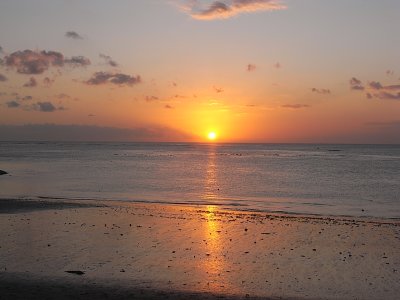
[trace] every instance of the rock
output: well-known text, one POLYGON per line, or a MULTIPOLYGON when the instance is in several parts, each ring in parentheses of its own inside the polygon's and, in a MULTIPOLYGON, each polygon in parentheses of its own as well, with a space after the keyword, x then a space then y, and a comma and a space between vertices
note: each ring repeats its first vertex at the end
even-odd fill
POLYGON ((0 171, 0 175, 4 175, 9 173, 8 172, 1 170, 0 171))
POLYGON ((65 271, 65 272, 77 275, 84 275, 85 273, 85 272, 78 270, 76 271, 65 271))

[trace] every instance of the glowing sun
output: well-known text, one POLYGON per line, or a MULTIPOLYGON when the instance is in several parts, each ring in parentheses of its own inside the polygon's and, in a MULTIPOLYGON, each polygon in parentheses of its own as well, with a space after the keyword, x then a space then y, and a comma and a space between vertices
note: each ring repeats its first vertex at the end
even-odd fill
POLYGON ((211 139, 211 141, 216 139, 217 138, 217 134, 214 132, 209 132, 207 136, 210 141, 211 139))

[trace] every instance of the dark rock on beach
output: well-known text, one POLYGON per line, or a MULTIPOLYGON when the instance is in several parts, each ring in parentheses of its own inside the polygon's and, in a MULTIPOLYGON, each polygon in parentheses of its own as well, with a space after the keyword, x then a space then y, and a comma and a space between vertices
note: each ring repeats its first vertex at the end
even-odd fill
POLYGON ((9 173, 8 172, 1 170, 0 171, 0 175, 4 175, 9 173))

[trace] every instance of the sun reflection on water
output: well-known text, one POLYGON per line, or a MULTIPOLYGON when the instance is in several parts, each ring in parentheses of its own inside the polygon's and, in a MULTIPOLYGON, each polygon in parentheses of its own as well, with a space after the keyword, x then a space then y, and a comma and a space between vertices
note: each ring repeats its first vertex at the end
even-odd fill
MULTIPOLYGON (((224 241, 222 230, 222 224, 220 219, 217 214, 218 210, 218 206, 210 204, 206 208, 204 218, 206 222, 204 229, 204 237, 206 257, 204 260, 203 267, 207 281, 208 288, 212 291, 215 292, 226 290, 228 284, 225 275, 226 275, 224 270, 225 266, 224 241)), ((207 200, 211 203, 219 201, 218 188, 218 179, 217 175, 218 167, 217 162, 216 147, 212 146, 209 150, 207 159, 207 163, 204 182, 204 190, 203 199, 207 200)))

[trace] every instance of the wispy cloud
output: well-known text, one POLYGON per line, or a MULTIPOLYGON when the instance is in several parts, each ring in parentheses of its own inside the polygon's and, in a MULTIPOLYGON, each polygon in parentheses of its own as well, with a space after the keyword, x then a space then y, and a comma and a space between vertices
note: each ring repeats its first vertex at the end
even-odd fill
POLYGON ((81 35, 74 31, 68 31, 65 33, 65 37, 77 40, 81 40, 84 38, 81 35))
POLYGON ((145 99, 146 102, 152 102, 157 101, 160 99, 156 96, 146 96, 145 99))
POLYGON ((331 93, 330 89, 320 88, 312 88, 311 91, 318 94, 325 94, 323 95, 331 94, 331 93))
POLYGON ((141 78, 138 74, 138 76, 133 76, 125 74, 119 73, 101 72, 97 72, 93 74, 93 75, 90 79, 85 82, 86 84, 91 85, 103 85, 109 83, 122 86, 123 85, 125 85, 132 86, 141 82, 141 78))
POLYGON ((284 104, 286 105, 282 105, 281 107, 291 109, 296 109, 309 108, 310 106, 311 105, 303 104, 284 104))
POLYGON ((276 62, 273 66, 274 68, 278 69, 282 68, 282 66, 280 62, 276 62))
POLYGON ((27 49, 28 50, 18 51, 14 52, 4 58, 4 64, 8 67, 12 69, 16 69, 17 72, 23 74, 29 74, 33 75, 37 74, 41 74, 48 70, 51 66, 56 67, 63 67, 65 64, 75 66, 86 66, 90 64, 90 60, 81 56, 74 56, 70 58, 65 58, 63 54, 59 52, 55 51, 35 51, 27 49))
POLYGON ((99 55, 106 63, 107 64, 112 67, 117 67, 119 66, 117 62, 113 60, 110 56, 102 54, 99 55))
POLYGON ((247 71, 250 72, 251 72, 256 70, 256 65, 254 64, 248 64, 247 67, 247 71))
POLYGON ((214 86, 213 88, 216 93, 222 93, 224 91, 223 88, 218 87, 214 86))
POLYGON ((209 2, 205 5, 203 1, 187 0, 185 1, 180 1, 179 5, 182 11, 183 11, 190 15, 193 19, 202 20, 227 19, 243 13, 252 13, 260 11, 266 11, 286 9, 286 6, 282 4, 280 0, 225 0, 209 2))

